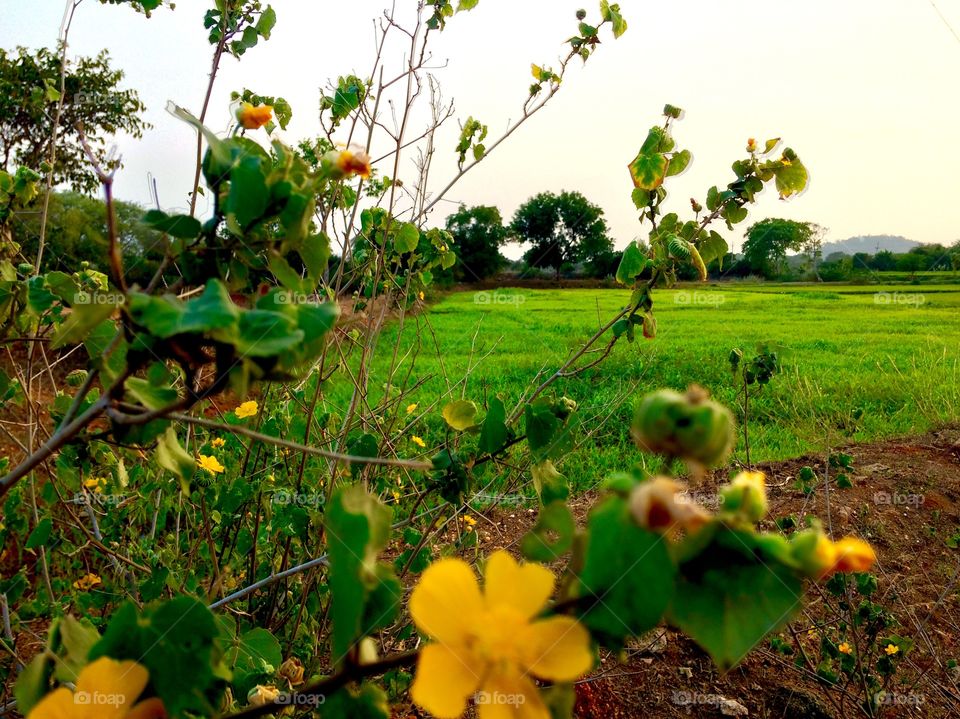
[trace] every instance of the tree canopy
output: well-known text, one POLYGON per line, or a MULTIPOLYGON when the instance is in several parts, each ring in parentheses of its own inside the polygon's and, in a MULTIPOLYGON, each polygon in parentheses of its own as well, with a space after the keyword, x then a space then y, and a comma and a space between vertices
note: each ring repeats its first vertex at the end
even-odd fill
POLYGON ((565 191, 558 194, 547 192, 539 193, 526 202, 516 211, 510 226, 511 237, 518 242, 531 245, 523 257, 529 266, 542 268, 552 268, 558 278, 563 266, 568 263, 597 261, 609 257, 613 249, 613 243, 609 236, 602 209, 588 200, 578 192, 565 191))
MULTIPOLYGON (((102 165, 108 169, 119 166, 119 160, 107 158, 107 140, 121 131, 139 138, 147 125, 139 116, 145 108, 136 91, 119 88, 125 73, 110 67, 108 52, 104 50, 95 57, 82 57, 69 62, 64 80, 63 107, 59 122, 57 148, 53 176, 54 184, 67 184, 80 192, 93 192, 99 184, 83 152, 78 125, 82 127, 88 143, 102 165)), ((61 98, 61 59, 59 53, 45 47, 33 52, 23 46, 10 53, 0 48, 0 157, 4 169, 11 170, 18 164, 38 171, 49 158, 57 105, 61 98)))
POLYGON ((446 219, 446 228, 454 237, 458 261, 455 267, 455 274, 458 280, 473 281, 485 279, 495 274, 505 265, 506 260, 500 253, 500 248, 507 238, 507 231, 503 224, 501 213, 496 206, 476 206, 468 208, 462 204, 458 210, 446 219))
POLYGON ((796 221, 778 218, 768 218, 750 226, 747 231, 747 238, 743 246, 743 256, 751 272, 770 278, 776 277, 784 271, 787 251, 800 251, 816 242, 820 227, 813 223, 796 221))

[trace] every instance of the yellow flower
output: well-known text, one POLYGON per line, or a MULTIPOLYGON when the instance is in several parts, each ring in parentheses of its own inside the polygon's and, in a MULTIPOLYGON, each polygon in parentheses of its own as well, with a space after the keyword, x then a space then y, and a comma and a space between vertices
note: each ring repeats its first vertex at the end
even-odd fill
POLYGON ((85 488, 99 494, 106 485, 107 481, 105 478, 91 478, 84 481, 83 484, 85 488))
POLYGON ((97 575, 92 573, 88 573, 73 583, 73 587, 82 591, 86 591, 98 585, 102 584, 101 578, 97 575))
POLYGON ((257 685, 248 692, 247 699, 248 703, 252 706, 260 706, 272 703, 280 696, 281 692, 275 685, 257 685))
POLYGON ((409 405, 408 405, 406 409, 406 413, 409 414, 413 413, 416 409, 417 409, 418 405, 417 403, 413 403, 409 405))
POLYGON ((371 173, 369 156, 363 150, 358 150, 344 149, 338 154, 335 165, 343 174, 347 176, 355 174, 365 179, 369 177, 371 173))
POLYGON ((212 447, 217 449, 221 448, 225 446, 225 439, 219 437, 212 439, 210 443, 212 447))
POLYGON ((418 436, 414 435, 411 437, 411 441, 418 446, 422 448, 426 447, 424 440, 418 436))
POLYGON ((304 675, 304 667, 298 658, 294 657, 290 657, 281 664, 279 672, 280 676, 287 680, 292 687, 303 683, 304 675))
POLYGON ((897 645, 890 643, 884 649, 885 653, 889 656, 893 656, 899 652, 899 648, 897 645))
POLYGON ((838 652, 848 655, 852 655, 853 651, 852 647, 846 642, 842 642, 838 647, 838 652))
POLYGON ((783 166, 790 166, 792 165, 792 161, 784 155, 784 156, 781 157, 780 162, 781 162, 783 166))
POLYGON ((242 419, 256 415, 259 409, 258 404, 255 400, 251 400, 241 403, 234 411, 236 417, 242 419))
POLYGON ((28 719, 144 719, 164 719, 167 715, 161 700, 157 698, 151 698, 134 705, 135 700, 142 694, 149 681, 149 671, 134 661, 117 661, 104 656, 85 666, 80 672, 76 682, 76 692, 62 686, 44 697, 28 715, 28 719))
POLYGON ((420 291, 418 294, 419 299, 422 301, 425 299, 425 295, 423 291, 420 291))
POLYGON ((589 632, 570 616, 556 616, 535 620, 553 592, 555 577, 547 568, 536 564, 519 565, 507 552, 500 550, 489 557, 485 570, 485 586, 482 593, 473 570, 465 561, 450 558, 437 561, 425 571, 410 598, 409 609, 419 630, 435 640, 422 649, 410 695, 414 702, 439 719, 452 719, 464 713, 469 697, 479 690, 478 709, 479 719, 497 719, 510 716, 526 719, 549 719, 550 714, 530 677, 559 682, 571 682, 590 670, 593 664, 589 632))
POLYGON ((756 152, 757 148, 757 143, 755 138, 749 138, 747 144, 747 151, 751 153, 756 152))
POLYGON ((471 527, 475 526, 477 522, 472 516, 468 515, 464 515, 461 520, 466 524, 471 527))
POLYGON ((833 544, 835 558, 832 572, 861 572, 868 571, 876 560, 876 554, 869 544, 855 537, 846 537, 833 544))
POLYGON ((255 130, 271 122, 273 111, 273 106, 265 105, 253 106, 251 103, 243 102, 236 112, 237 119, 244 128, 250 130, 255 130))
POLYGON ((214 457, 200 454, 198 457, 198 462, 201 468, 212 474, 217 474, 225 471, 225 467, 214 457))

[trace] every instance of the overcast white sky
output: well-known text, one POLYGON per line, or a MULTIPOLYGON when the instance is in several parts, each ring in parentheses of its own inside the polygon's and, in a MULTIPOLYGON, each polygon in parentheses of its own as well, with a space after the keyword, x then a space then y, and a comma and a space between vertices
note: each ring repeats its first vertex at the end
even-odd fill
MULTIPOLYGON (((899 234, 918 241, 949 243, 960 237, 958 206, 960 155, 960 38, 960 0, 673 0, 666 2, 620 0, 630 30, 618 41, 607 40, 586 67, 573 67, 557 98, 460 183, 449 197, 470 204, 497 204, 507 220, 519 204, 540 190, 579 190, 603 209, 620 248, 639 232, 626 167, 667 101, 687 110, 674 135, 695 154, 692 168, 668 185, 673 206, 682 211, 691 195, 703 199, 707 187, 731 181, 730 162, 741 155, 746 138, 782 136, 799 154, 813 175, 809 192, 786 204, 767 192, 749 221, 773 215, 817 222, 829 228, 828 240, 863 234, 899 234)), ((185 207, 193 171, 192 131, 163 111, 168 99, 199 113, 211 52, 201 20, 211 0, 178 0, 175 11, 159 11, 149 20, 126 9, 84 0, 73 24, 70 52, 78 56, 109 48, 114 65, 126 71, 125 85, 139 90, 154 128, 140 141, 118 138, 126 167, 117 180, 117 194, 124 199, 148 202, 148 174, 157 178, 164 208, 185 207)), ((370 72, 374 37, 370 20, 382 13, 386 0, 273 0, 279 19, 272 39, 249 52, 240 62, 227 57, 218 78, 208 123, 217 130, 227 128, 229 91, 243 87, 288 98, 295 117, 285 136, 288 142, 316 134, 319 87, 338 74, 370 72)), ((437 73, 461 120, 472 114, 490 125, 492 135, 517 116, 530 82, 529 63, 555 64, 575 26, 574 11, 582 4, 595 19, 595 0, 481 0, 475 11, 458 15, 434 45, 434 58, 450 64, 437 73)), ((53 46, 63 13, 62 0, 0 0, 0 46, 53 46)), ((453 124, 442 138, 432 177, 438 187, 455 171, 453 124)), ((430 218, 438 225, 455 205, 447 204, 430 218)), ((412 164, 405 163, 399 176, 413 180, 412 164)), ((398 8, 413 7, 413 0, 397 0, 398 8)))

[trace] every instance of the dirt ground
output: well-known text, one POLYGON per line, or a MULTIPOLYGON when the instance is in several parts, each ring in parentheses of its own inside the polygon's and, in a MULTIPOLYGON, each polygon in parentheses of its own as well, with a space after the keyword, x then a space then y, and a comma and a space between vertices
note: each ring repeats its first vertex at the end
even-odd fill
MULTIPOLYGON (((877 551, 878 590, 872 599, 891 611, 901 625, 891 630, 916 642, 913 650, 905 657, 897 674, 896 699, 883 709, 881 717, 960 718, 960 672, 949 660, 960 660, 960 549, 948 547, 960 538, 960 429, 944 429, 926 435, 842 448, 853 457, 852 488, 829 491, 829 507, 822 487, 808 497, 794 487, 798 472, 807 465, 823 475, 825 456, 810 456, 758 466, 767 474, 771 508, 765 529, 775 530, 774 519, 793 515, 799 523, 811 513, 833 528, 835 536, 854 534, 868 539, 877 551)), ((622 658, 606 654, 598 671, 578 684, 575 717, 589 719, 749 716, 767 719, 820 719, 863 716, 853 699, 837 689, 829 689, 810 672, 796 667, 793 656, 782 656, 762 642, 738 667, 721 676, 705 653, 689 639, 664 627, 637 641, 622 658)), ((481 552, 513 547, 534 522, 535 512, 517 508, 494 511, 478 524, 481 552)), ((816 656, 819 639, 807 635, 810 628, 836 622, 813 588, 807 605, 791 625, 810 654, 816 656)), ((574 511, 580 526, 597 496, 592 493, 573 500, 574 511)))

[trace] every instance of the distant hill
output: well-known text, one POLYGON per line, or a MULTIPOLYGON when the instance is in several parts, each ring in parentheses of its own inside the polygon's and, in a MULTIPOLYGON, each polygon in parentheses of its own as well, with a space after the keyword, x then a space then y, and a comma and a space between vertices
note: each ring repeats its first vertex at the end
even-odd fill
POLYGON ((872 255, 879 251, 885 250, 895 253, 905 253, 922 243, 907 239, 901 236, 878 235, 852 237, 841 241, 823 243, 822 254, 824 258, 835 252, 840 252, 851 255, 861 251, 872 255))

